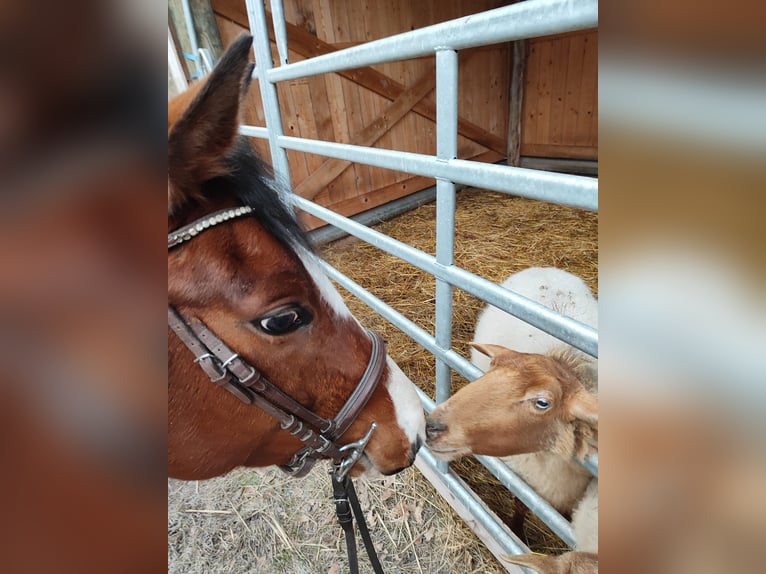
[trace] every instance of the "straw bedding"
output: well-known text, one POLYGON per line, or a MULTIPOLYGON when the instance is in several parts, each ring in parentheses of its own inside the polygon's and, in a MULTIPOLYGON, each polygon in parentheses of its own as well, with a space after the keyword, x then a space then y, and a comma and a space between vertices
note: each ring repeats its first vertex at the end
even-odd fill
MULTIPOLYGON (((580 276, 597 296, 598 260, 597 214, 577 209, 476 189, 466 189, 458 193, 455 228, 455 265, 499 284, 512 273, 534 266, 555 266, 580 276)), ((347 238, 329 245, 321 251, 327 261, 429 332, 434 333, 435 279, 428 274, 355 238, 347 238)), ((341 290, 354 314, 367 326, 378 330, 389 343, 389 353, 411 379, 429 395, 434 396, 435 364, 433 356, 348 293, 341 290)), ((428 204, 399 217, 375 226, 377 230, 433 255, 435 251, 435 204, 428 204)), ((456 470, 500 517, 508 521, 515 511, 512 496, 480 465, 472 459, 464 459, 452 465, 456 470)), ((455 289, 453 317, 453 347, 464 356, 470 356, 470 343, 477 316, 485 303, 459 289, 455 289)), ((541 522, 534 519, 527 521, 525 532, 528 544, 536 551, 555 552, 566 548, 541 522)), ((453 393, 467 382, 454 372, 452 378, 453 393)))

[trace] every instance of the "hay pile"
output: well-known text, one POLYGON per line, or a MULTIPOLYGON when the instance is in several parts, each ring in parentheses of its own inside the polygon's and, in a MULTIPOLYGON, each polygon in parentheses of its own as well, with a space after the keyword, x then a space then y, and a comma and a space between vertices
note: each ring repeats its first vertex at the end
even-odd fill
MULTIPOLYGON (((466 189, 458 193, 455 232, 455 264, 499 284, 512 273, 533 266, 555 266, 580 276, 597 296, 598 260, 597 214, 571 208, 475 189, 466 189)), ((329 245, 321 251, 327 261, 429 332, 434 333, 434 304, 435 280, 430 275, 367 244, 350 237, 329 245)), ((380 332, 388 342, 389 353, 411 379, 429 395, 434 397, 435 363, 433 356, 348 293, 341 289, 353 313, 367 326, 380 332)), ((433 255, 435 251, 435 204, 429 204, 374 227, 378 230, 433 255)), ((472 459, 464 459, 452 465, 456 470, 500 517, 508 523, 514 512, 512 496, 479 464, 472 459)), ((469 346, 477 316, 485 303, 458 289, 454 291, 453 347, 464 356, 470 356, 469 346)), ((538 519, 527 520, 525 541, 534 551, 558 553, 567 547, 538 519)), ((452 382, 453 392, 467 382, 454 372, 452 382)))

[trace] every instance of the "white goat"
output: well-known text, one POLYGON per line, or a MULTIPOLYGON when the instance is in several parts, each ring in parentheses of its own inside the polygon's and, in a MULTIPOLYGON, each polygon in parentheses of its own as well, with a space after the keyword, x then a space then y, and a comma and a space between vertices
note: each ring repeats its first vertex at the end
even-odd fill
MULTIPOLYGON (((503 461, 517 473, 560 513, 571 515, 578 550, 598 552, 598 482, 580 465, 571 459, 571 452, 563 456, 549 451, 501 457, 503 461)), ((564 352, 578 355, 581 360, 575 374, 586 389, 595 393, 597 389, 597 369, 595 360, 534 327, 492 306, 487 306, 479 316, 473 341, 498 345, 521 352, 549 355, 564 352)), ((558 268, 530 268, 512 275, 503 282, 502 286, 585 324, 596 327, 598 319, 598 304, 590 290, 580 278, 558 268)), ((477 350, 472 350, 471 362, 486 372, 489 368, 491 359, 477 350)))

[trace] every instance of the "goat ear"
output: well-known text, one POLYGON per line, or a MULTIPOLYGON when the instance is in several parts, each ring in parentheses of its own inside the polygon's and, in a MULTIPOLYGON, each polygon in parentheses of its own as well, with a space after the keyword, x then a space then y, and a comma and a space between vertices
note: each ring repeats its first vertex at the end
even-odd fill
POLYGON ((581 420, 589 424, 594 426, 598 424, 598 397, 590 393, 583 388, 573 395, 569 403, 569 413, 574 419, 581 420))
POLYGON ((168 208, 170 212, 191 195, 197 194, 202 183, 212 178, 227 173, 223 159, 226 152, 233 146, 237 133, 241 100, 246 93, 253 67, 247 59, 252 43, 252 36, 243 34, 235 40, 223 55, 215 68, 196 91, 196 95, 181 114, 180 118, 169 128, 168 151, 169 187, 168 208))
POLYGON ((516 358, 519 353, 517 352, 499 345, 471 342, 470 344, 473 348, 492 359, 492 366, 496 365, 499 360, 512 360, 516 358))
POLYGON ((530 568, 541 574, 556 574, 560 571, 555 557, 551 556, 529 553, 531 554, 511 555, 502 555, 503 560, 522 566, 526 568, 530 568))

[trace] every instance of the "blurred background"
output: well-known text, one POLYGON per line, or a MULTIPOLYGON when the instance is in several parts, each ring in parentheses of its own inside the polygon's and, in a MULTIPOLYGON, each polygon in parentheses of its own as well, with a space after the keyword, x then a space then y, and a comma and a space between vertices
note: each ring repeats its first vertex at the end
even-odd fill
MULTIPOLYGON (((601 7, 599 69, 600 146, 601 452, 601 560, 603 572, 761 572, 766 559, 762 533, 766 532, 766 417, 766 208, 766 96, 764 7, 755 1, 710 4, 652 1, 604 3, 601 7)), ((0 432, 1 569, 7 572, 155 572, 166 568, 165 429, 165 267, 162 251, 165 144, 160 130, 167 95, 164 80, 167 6, 151 2, 27 0, 0 4, 0 432)))
POLYGON ((165 137, 160 129, 165 115, 165 5, 156 3, 85 0, 57 1, 0 2, 0 283, 0 513, 0 570, 7 572, 159 572, 165 569, 166 366, 164 317, 166 274, 162 237, 164 230, 165 137))
POLYGON ((756 23, 764 18, 763 6, 750 1, 727 4, 653 1, 612 3, 600 5, 599 99, 601 152, 599 245, 601 437, 600 561, 603 572, 758 572, 766 561, 762 542, 766 524, 764 412, 766 405, 766 305, 765 294, 766 116, 765 38, 756 23))

